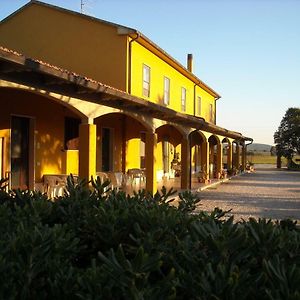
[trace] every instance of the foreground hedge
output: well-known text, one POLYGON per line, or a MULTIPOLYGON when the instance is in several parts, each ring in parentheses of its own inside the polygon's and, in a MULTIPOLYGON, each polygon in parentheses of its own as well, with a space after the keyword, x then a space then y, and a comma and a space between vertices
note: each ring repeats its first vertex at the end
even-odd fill
POLYGON ((207 213, 191 214, 197 201, 190 193, 183 194, 178 208, 167 204, 169 194, 165 191, 152 197, 142 192, 130 197, 121 192, 102 193, 105 186, 98 181, 94 183, 95 190, 91 192, 81 184, 76 185, 69 179, 68 194, 54 202, 48 200, 46 196, 38 193, 24 192, 6 193, 0 190, 0 299, 211 299, 300 299, 300 232, 292 221, 275 222, 251 219, 246 222, 234 223, 232 218, 224 218, 224 213, 217 209, 209 215, 207 213))

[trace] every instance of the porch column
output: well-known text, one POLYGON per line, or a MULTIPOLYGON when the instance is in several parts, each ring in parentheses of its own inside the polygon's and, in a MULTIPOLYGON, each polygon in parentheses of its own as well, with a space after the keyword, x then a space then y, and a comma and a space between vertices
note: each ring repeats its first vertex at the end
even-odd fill
POLYGON ((92 175, 94 178, 96 174, 96 125, 92 124, 80 124, 79 129, 79 177, 90 180, 92 175))
POLYGON ((237 170, 239 170, 240 162, 240 146, 239 144, 235 144, 237 145, 236 148, 236 152, 235 156, 236 154, 235 166, 237 170))
POLYGON ((205 172, 206 176, 205 176, 206 178, 204 179, 208 180, 209 178, 209 142, 204 141, 201 145, 201 149, 202 161, 201 159, 202 165, 202 171, 205 172))
POLYGON ((222 143, 219 143, 217 146, 217 164, 216 168, 217 174, 220 173, 220 176, 223 168, 223 147, 222 143))
POLYGON ((245 171, 246 167, 246 147, 244 143, 242 150, 242 170, 245 171))
POLYGON ((126 123, 127 125, 126 121, 127 119, 126 115, 122 115, 122 171, 124 175, 126 172, 126 123))
POLYGON ((232 169, 232 154, 233 156, 232 150, 233 146, 232 148, 232 143, 228 142, 227 162, 227 169, 232 169))
POLYGON ((184 137, 181 143, 181 189, 189 189, 191 188, 190 171, 190 145, 188 137, 184 137))
POLYGON ((146 190, 152 194, 155 194, 157 191, 157 180, 156 176, 157 168, 157 160, 156 156, 157 144, 157 136, 155 133, 151 132, 146 132, 145 145, 145 155, 146 177, 146 190))

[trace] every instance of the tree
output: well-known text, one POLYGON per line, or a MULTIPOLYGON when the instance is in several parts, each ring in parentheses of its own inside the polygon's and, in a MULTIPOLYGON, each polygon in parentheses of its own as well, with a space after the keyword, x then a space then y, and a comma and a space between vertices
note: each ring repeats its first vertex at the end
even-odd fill
POLYGON ((276 148, 275 146, 271 146, 270 151, 271 156, 276 156, 277 155, 276 148))
POLYGON ((274 134, 274 141, 276 145, 276 150, 277 156, 283 156, 290 160, 296 153, 300 154, 300 108, 289 108, 286 112, 282 120, 278 129, 274 134))

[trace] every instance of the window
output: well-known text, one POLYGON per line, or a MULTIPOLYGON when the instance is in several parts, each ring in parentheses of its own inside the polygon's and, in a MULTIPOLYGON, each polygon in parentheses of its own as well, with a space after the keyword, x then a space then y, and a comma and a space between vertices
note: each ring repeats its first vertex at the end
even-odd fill
POLYGON ((210 122, 213 123, 214 123, 214 115, 213 108, 213 104, 210 104, 210 122))
POLYGON ((78 150, 79 148, 79 126, 81 122, 81 120, 79 119, 68 117, 66 117, 65 120, 65 150, 78 150))
POLYGON ((169 105, 170 101, 170 79, 166 77, 164 77, 164 97, 163 101, 165 105, 169 105))
POLYGON ((102 171, 106 172, 111 171, 113 171, 113 129, 111 128, 102 127, 102 141, 101 145, 102 155, 102 171))
POLYGON ((186 90, 183 86, 181 89, 181 109, 184 113, 186 110, 186 90))
POLYGON ((150 67, 146 65, 143 65, 143 96, 148 97, 150 97, 150 67))
POLYGON ((199 95, 197 98, 197 106, 198 116, 201 116, 201 98, 199 95))

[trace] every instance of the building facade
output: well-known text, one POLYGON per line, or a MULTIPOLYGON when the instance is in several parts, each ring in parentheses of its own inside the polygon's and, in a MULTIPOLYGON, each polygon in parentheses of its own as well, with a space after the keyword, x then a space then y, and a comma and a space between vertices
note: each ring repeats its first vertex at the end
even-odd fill
POLYGON ((75 174, 88 178, 102 172, 127 173, 131 170, 141 170, 145 173, 147 190, 154 192, 163 180, 179 179, 181 189, 191 188, 194 177, 205 181, 220 176, 224 169, 245 169, 245 143, 252 140, 239 133, 216 126, 216 103, 220 96, 192 73, 192 55, 188 56, 187 67, 183 66, 154 43, 137 30, 84 15, 37 1, 32 1, 0 22, 1 63, 0 68, 0 104, 3 108, 0 112, 0 164, 2 176, 10 175, 12 188, 23 187, 36 188, 47 174, 75 174))

